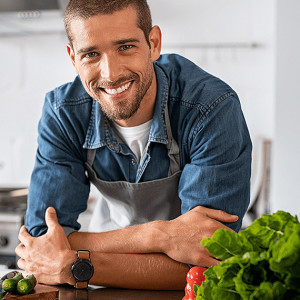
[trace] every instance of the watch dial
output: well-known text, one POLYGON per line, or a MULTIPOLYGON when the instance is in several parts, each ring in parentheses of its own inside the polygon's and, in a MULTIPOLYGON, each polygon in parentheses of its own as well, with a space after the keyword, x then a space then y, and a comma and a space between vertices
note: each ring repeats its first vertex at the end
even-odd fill
POLYGON ((87 281, 92 277, 94 270, 92 264, 87 260, 77 260, 73 266, 72 271, 74 277, 79 281, 87 281))

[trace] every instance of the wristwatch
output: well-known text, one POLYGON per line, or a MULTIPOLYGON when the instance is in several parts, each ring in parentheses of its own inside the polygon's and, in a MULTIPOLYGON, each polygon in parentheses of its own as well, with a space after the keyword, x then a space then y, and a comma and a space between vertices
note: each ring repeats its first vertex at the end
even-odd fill
POLYGON ((87 288, 88 286, 89 281, 93 275, 94 271, 93 265, 92 265, 90 257, 90 251, 88 250, 78 250, 76 253, 76 260, 72 265, 72 273, 75 279, 75 288, 79 288, 79 289, 83 288, 87 288))

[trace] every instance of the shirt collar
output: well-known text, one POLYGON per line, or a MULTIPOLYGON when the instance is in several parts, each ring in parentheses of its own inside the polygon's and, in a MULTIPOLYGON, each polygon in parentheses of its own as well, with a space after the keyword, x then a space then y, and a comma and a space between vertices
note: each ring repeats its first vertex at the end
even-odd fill
MULTIPOLYGON (((116 136, 111 126, 110 122, 101 110, 98 102, 94 100, 92 106, 89 124, 83 148, 88 149, 94 149, 106 146, 113 151, 120 152, 121 148, 116 136)), ((169 89, 168 80, 164 72, 154 62, 154 68, 156 76, 157 82, 157 89, 156 102, 154 112, 153 120, 149 135, 149 142, 155 142, 160 143, 167 144, 167 134, 166 127, 164 119, 164 114, 165 106, 167 102, 169 93, 169 89)))

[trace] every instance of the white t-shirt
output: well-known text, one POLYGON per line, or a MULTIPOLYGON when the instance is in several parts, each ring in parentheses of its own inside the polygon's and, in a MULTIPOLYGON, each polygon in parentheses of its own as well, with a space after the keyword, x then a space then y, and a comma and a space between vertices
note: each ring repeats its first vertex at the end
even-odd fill
POLYGON ((152 118, 150 121, 134 127, 123 127, 119 125, 114 122, 112 122, 115 130, 124 143, 125 142, 136 156, 138 163, 141 159, 143 155, 143 153, 146 147, 152 123, 152 118))

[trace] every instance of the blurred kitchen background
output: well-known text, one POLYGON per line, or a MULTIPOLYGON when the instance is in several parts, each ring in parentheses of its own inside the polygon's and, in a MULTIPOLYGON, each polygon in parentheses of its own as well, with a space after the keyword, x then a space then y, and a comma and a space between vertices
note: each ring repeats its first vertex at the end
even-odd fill
MULTIPOLYGON (((251 185, 251 204, 243 226, 248 226, 252 221, 263 213, 270 213, 281 209, 300 216, 300 98, 298 90, 300 79, 300 0, 294 0, 156 0, 149 0, 153 18, 153 24, 161 27, 163 35, 163 53, 175 52, 183 55, 195 62, 207 71, 219 77, 231 85, 240 96, 241 103, 254 145, 253 156, 253 173, 251 185)), ((22 224, 26 205, 26 189, 29 185, 37 144, 37 126, 41 113, 45 93, 63 83, 73 80, 75 73, 66 51, 66 37, 64 32, 62 16, 67 0, 0 0, 0 263, 13 256, 19 226, 22 224)), ((89 215, 96 194, 92 190, 89 211, 80 217, 84 231, 88 225, 89 215)))

